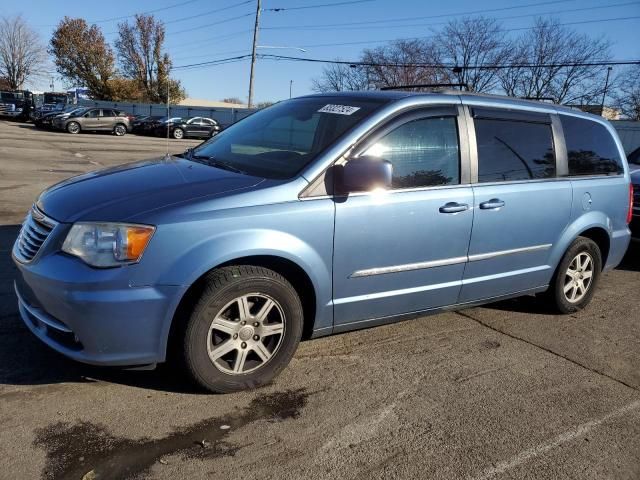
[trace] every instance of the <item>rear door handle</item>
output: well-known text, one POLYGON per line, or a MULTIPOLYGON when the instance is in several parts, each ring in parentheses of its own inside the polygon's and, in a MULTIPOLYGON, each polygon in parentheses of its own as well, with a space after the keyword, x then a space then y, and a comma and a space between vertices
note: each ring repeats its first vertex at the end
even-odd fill
POLYGON ((469 208, 468 204, 462 204, 455 202, 449 202, 439 208, 440 213, 450 214, 462 212, 468 210, 469 208))
POLYGON ((497 209, 505 206, 505 202, 499 199, 494 198, 488 201, 484 202, 480 204, 480 209, 488 210, 493 209, 497 209))

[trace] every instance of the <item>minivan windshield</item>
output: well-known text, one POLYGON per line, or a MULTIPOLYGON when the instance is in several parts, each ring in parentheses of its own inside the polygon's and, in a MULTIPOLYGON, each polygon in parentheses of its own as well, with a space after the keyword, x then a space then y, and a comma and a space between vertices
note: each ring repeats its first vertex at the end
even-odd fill
POLYGON ((190 159, 254 176, 276 179, 287 179, 293 177, 312 161, 324 150, 350 129, 382 106, 388 100, 356 98, 341 96, 332 97, 324 96, 288 100, 259 111, 228 128, 191 152, 190 159))

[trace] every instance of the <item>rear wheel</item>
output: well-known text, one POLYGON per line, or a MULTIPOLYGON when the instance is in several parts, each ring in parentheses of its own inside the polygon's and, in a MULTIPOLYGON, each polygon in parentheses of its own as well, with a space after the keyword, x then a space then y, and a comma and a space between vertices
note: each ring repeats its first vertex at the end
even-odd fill
POLYGON ((602 257, 598 245, 590 239, 583 237, 578 237, 566 252, 559 265, 547 295, 553 306, 561 313, 573 313, 586 307, 591 300, 600 277, 602 268, 602 257))
POLYGON ((79 133, 81 129, 79 123, 75 122, 69 122, 66 128, 68 133, 75 134, 79 133))
POLYGON ((298 345, 302 334, 303 316, 301 302, 295 290, 285 278, 275 272, 261 267, 245 266, 233 266, 215 270, 208 275, 204 290, 189 319, 184 332, 183 345, 184 362, 192 378, 203 387, 211 391, 221 393, 253 388, 268 383, 288 364, 298 345))
POLYGON ((122 124, 116 124, 114 128, 113 133, 117 136, 124 136, 127 132, 126 126, 122 124))
POLYGON ((184 133, 183 129, 179 128, 175 128, 173 131, 173 137, 176 139, 181 139, 184 137, 184 133))

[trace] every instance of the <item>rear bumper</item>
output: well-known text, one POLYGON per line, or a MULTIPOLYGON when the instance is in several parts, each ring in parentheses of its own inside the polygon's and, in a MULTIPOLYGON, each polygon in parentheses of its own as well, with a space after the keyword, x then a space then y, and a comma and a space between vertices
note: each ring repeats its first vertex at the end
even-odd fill
MULTIPOLYGON (((96 365, 132 366, 163 362, 165 358, 167 337, 173 314, 186 288, 178 286, 156 286, 130 287, 125 273, 121 272, 123 284, 114 283, 114 271, 105 271, 105 283, 101 286, 92 282, 72 284, 45 274, 32 272, 28 267, 18 263, 19 274, 15 287, 21 318, 32 333, 51 348, 68 357, 81 362, 96 365)), ((55 274, 56 269, 47 270, 55 274)), ((63 259, 71 262, 75 260, 63 259)))

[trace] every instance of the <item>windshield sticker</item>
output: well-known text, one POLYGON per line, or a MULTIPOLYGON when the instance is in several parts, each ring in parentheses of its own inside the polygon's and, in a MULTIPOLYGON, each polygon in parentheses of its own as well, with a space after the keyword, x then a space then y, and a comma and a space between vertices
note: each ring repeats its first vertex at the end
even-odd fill
POLYGON ((328 104, 317 111, 323 113, 328 113, 344 115, 351 115, 360 109, 360 107, 356 107, 343 105, 328 104))

